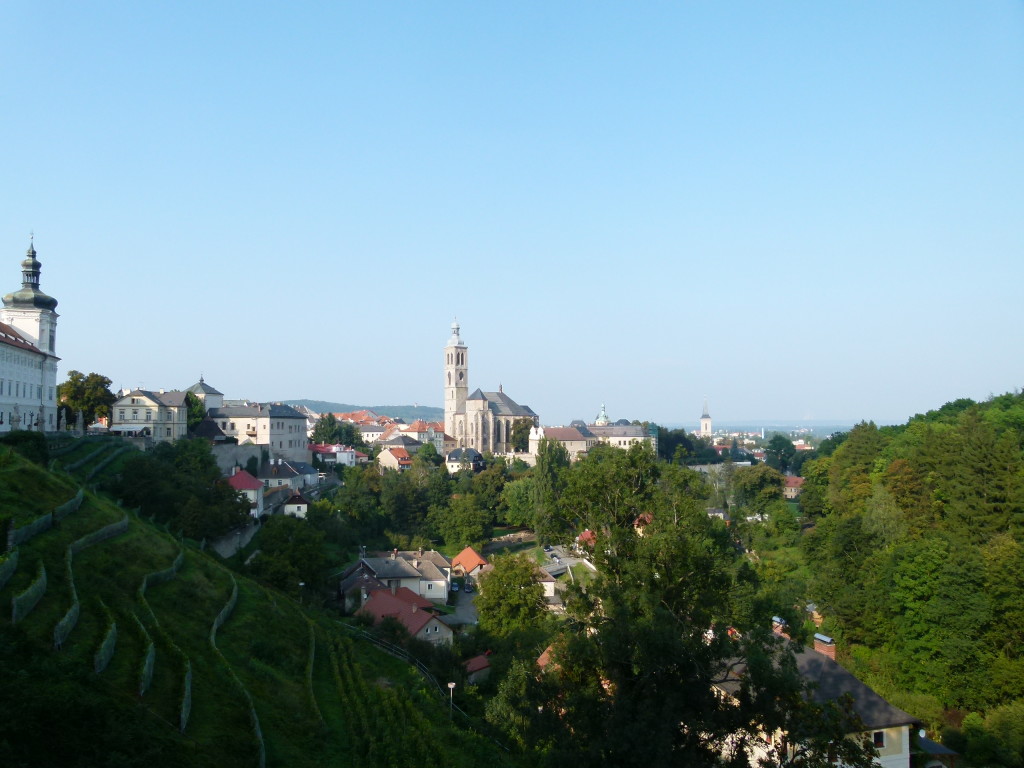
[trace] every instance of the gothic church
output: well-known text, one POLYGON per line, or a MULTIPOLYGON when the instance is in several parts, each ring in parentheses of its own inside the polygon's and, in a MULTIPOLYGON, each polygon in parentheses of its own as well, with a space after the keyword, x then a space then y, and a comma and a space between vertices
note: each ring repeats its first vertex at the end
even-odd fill
POLYGON ((528 418, 535 426, 539 425, 539 417, 531 408, 516 403, 503 392, 500 384, 497 392, 486 392, 476 389, 470 395, 468 387, 468 348, 460 338, 460 328, 457 321, 452 323, 452 334, 445 348, 444 374, 445 378, 445 433, 454 439, 458 448, 471 448, 483 453, 488 451, 496 454, 507 453, 512 450, 510 442, 514 423, 521 418, 528 418))

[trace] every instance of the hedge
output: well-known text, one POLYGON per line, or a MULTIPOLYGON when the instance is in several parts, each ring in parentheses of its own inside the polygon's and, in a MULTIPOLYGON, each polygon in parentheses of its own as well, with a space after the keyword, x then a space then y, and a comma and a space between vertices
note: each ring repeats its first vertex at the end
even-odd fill
POLYGON ((117 623, 111 618, 109 626, 102 642, 95 656, 94 663, 94 671, 98 674, 102 673, 108 665, 115 651, 117 638, 117 623))
POLYGON ((0 562, 0 589, 2 589, 16 570, 18 562, 18 554, 19 550, 15 549, 0 562))
POLYGON ((46 513, 21 528, 15 528, 12 522, 8 534, 7 550, 9 551, 20 544, 28 541, 37 535, 48 530, 52 527, 53 519, 52 513, 46 513))
POLYGON ((12 623, 16 623, 31 612, 46 592, 47 580, 45 565, 40 561, 39 576, 21 593, 12 598, 12 623))
POLYGON ((53 520, 58 523, 70 514, 77 511, 81 506, 84 499, 84 491, 80 488, 74 497, 67 502, 56 507, 53 512, 53 520))

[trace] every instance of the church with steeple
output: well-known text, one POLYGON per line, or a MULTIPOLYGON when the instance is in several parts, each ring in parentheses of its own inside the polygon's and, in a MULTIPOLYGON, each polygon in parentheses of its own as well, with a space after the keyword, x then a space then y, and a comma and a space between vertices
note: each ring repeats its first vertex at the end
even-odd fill
POLYGON ((459 325, 457 321, 450 326, 452 332, 444 351, 444 387, 445 433, 454 439, 457 447, 498 454, 510 452, 513 425, 517 420, 525 418, 530 420, 534 426, 539 425, 539 416, 527 406, 520 405, 504 393, 500 384, 497 392, 484 392, 479 388, 469 392, 468 348, 461 338, 459 325))
POLYGON ((0 310, 0 433, 18 430, 52 431, 58 428, 56 389, 57 364, 59 359, 56 355, 57 300, 44 293, 40 288, 41 263, 36 258, 35 244, 31 242, 22 264, 22 288, 3 297, 3 306, 0 310))

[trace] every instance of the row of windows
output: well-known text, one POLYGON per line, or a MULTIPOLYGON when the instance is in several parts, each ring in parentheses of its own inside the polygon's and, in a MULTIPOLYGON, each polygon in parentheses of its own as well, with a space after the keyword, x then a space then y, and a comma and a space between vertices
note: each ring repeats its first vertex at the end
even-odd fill
POLYGON ((44 361, 35 359, 35 357, 20 351, 8 348, 4 348, 0 353, 0 360, 19 366, 42 370, 44 365, 44 361))
MULTIPOLYGON (((0 377, 0 395, 5 394, 5 383, 6 385, 6 395, 10 396, 27 398, 35 396, 36 399, 42 400, 43 394, 43 386, 8 379, 6 381, 0 377)), ((53 402, 54 398, 54 388, 49 386, 48 390, 49 398, 49 402, 53 402)))

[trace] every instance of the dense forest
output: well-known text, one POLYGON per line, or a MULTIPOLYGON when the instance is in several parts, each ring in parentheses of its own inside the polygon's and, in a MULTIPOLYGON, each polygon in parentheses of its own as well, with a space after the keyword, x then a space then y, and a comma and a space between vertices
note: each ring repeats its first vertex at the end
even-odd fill
POLYGON ((797 539, 802 561, 776 578, 781 591, 811 599, 825 618, 824 628, 843 642, 845 658, 854 669, 893 702, 921 718, 974 765, 1024 765, 1024 461, 1021 450, 1024 433, 1024 394, 995 396, 982 404, 963 399, 914 417, 904 425, 878 428, 874 423, 860 423, 847 434, 835 436, 820 456, 802 465, 805 483, 799 506, 807 528, 797 539))

